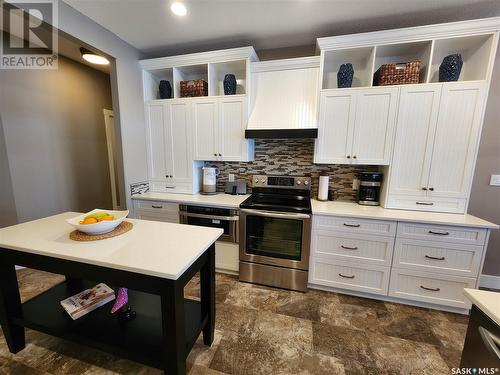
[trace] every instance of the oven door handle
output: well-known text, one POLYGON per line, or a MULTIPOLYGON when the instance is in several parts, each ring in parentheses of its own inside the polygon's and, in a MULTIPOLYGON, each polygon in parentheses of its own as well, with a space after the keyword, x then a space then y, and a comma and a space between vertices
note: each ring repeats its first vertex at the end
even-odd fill
POLYGON ((179 211, 179 215, 183 217, 188 217, 201 218, 217 220, 230 221, 237 221, 239 220, 239 216, 221 216, 211 215, 192 213, 183 211, 179 211))
POLYGON ((240 212, 247 214, 258 216, 271 217, 278 218, 301 219, 310 219, 311 216, 309 214, 293 213, 281 213, 272 211, 268 211, 251 209, 240 209, 240 212))

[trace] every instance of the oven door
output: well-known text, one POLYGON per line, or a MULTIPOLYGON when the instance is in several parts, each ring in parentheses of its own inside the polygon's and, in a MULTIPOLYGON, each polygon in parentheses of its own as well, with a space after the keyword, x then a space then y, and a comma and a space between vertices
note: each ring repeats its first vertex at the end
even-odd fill
POLYGON ((285 213, 248 209, 240 209, 240 231, 241 235, 240 244, 240 261, 244 261, 298 269, 307 270, 309 262, 311 221, 311 216, 308 214, 290 213, 285 213))

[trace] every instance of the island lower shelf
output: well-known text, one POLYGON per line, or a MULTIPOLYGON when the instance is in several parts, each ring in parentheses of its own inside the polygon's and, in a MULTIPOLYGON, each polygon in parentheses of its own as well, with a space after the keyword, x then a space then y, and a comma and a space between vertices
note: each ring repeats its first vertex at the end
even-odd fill
MULTIPOLYGON (((22 316, 14 318, 14 323, 22 326, 81 344, 86 345, 151 366, 161 368, 164 363, 165 354, 161 351, 164 346, 163 339, 163 330, 161 314, 161 301, 159 296, 137 291, 129 290, 129 304, 137 314, 136 318, 130 321, 123 322, 110 313, 112 302, 105 305, 74 321, 67 314, 60 305, 60 301, 82 290, 95 286, 97 282, 83 281, 78 286, 78 290, 72 289, 68 283, 64 282, 27 301, 22 304, 22 316)), ((184 299, 185 320, 186 354, 190 351, 196 341, 207 321, 207 316, 203 317, 200 302, 192 300, 184 299)))

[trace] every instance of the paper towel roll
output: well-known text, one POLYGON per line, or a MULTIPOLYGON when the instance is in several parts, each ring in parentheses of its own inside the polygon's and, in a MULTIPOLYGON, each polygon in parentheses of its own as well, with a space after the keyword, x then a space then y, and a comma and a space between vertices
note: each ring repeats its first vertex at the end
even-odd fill
POLYGON ((320 175, 319 180, 318 199, 318 200, 325 201, 328 199, 329 180, 329 176, 327 175, 320 175))

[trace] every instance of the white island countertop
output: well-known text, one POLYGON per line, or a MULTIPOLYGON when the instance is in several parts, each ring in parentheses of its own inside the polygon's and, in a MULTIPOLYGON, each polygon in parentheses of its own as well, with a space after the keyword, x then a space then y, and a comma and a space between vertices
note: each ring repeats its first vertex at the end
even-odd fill
POLYGON ((466 288, 464 291, 465 296, 475 305, 497 324, 500 326, 500 292, 495 292, 483 290, 471 289, 466 288))
POLYGON ((9 249, 101 266, 169 279, 177 280, 222 234, 222 229, 143 220, 125 219, 135 225, 130 231, 115 237, 97 241, 78 242, 70 239, 68 234, 75 229, 64 220, 81 214, 74 212, 67 212, 61 214, 8 227, 0 229, 0 247, 9 249))
POLYGON ((251 195, 234 195, 222 193, 218 193, 214 195, 190 194, 165 193, 159 192, 147 192, 142 194, 133 195, 132 199, 161 201, 172 202, 183 204, 192 204, 225 208, 238 208, 241 203, 251 195))
POLYGON ((351 217, 360 218, 385 220, 428 223, 446 225, 455 225, 471 227, 476 227, 492 229, 499 229, 498 225, 468 214, 457 214, 404 210, 388 209, 378 206, 368 206, 360 205, 352 201, 319 201, 313 198, 311 201, 313 214, 351 217))

